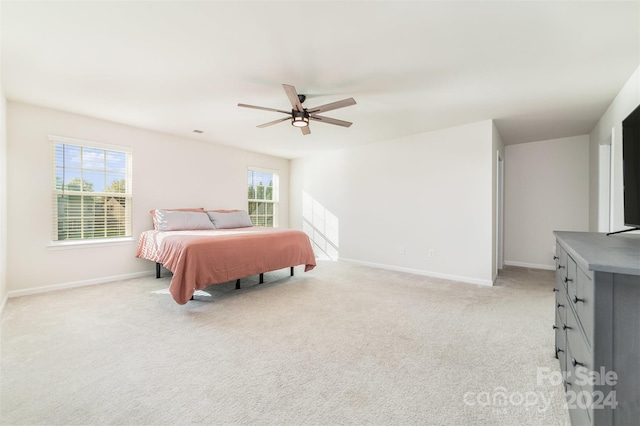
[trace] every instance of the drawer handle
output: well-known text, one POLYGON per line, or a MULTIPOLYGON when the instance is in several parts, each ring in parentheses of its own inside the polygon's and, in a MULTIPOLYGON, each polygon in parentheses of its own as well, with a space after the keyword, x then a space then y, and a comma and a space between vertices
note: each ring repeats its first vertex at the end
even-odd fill
POLYGON ((563 269, 566 268, 562 265, 558 265, 558 269, 563 269))
POLYGON ((576 297, 578 296, 573 296, 573 303, 576 304, 579 302, 583 302, 586 300, 576 297))
POLYGON ((572 282, 573 280, 574 279, 570 279, 567 277, 565 277, 564 280, 565 283, 572 282))
POLYGON ((557 307, 560 308, 560 307, 564 307, 564 305, 560 303, 557 303, 557 307))
POLYGON ((559 328, 554 324, 553 326, 552 324, 552 329, 554 329, 554 330, 559 328))
POLYGON ((572 329, 572 328, 566 325, 563 325, 563 330, 568 330, 572 329))
POLYGON ((584 364, 580 362, 579 362, 574 358, 572 358, 571 363, 573 367, 574 365, 574 367, 578 365, 583 366, 584 366, 584 364))
POLYGON ((563 352, 565 351, 559 348, 558 347, 556 352, 558 352, 556 353, 563 352))
POLYGON ((567 387, 571 386, 571 383, 568 381, 564 379, 563 380, 563 384, 567 387))
POLYGON ((553 292, 558 292, 559 290, 555 288, 553 288, 553 292))
POLYGON ((559 258, 559 257, 554 255, 553 258, 553 260, 558 260, 559 258))

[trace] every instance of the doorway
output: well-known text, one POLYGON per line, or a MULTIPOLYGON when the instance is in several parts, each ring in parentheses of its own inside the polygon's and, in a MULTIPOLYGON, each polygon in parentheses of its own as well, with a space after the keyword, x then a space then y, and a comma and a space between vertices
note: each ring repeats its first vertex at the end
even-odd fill
POLYGON ((494 276, 498 275, 499 270, 503 269, 504 263, 504 181, 504 161, 500 154, 499 149, 496 152, 497 159, 496 164, 497 169, 496 174, 497 177, 496 182, 496 243, 495 245, 496 249, 495 261, 494 276))
POLYGON ((614 128, 612 128, 610 135, 598 144, 598 194, 597 198, 598 202, 597 210, 598 214, 597 221, 597 232, 612 232, 613 228, 613 216, 612 212, 613 202, 613 184, 612 173, 613 167, 612 162, 613 158, 612 154, 614 141, 614 128))

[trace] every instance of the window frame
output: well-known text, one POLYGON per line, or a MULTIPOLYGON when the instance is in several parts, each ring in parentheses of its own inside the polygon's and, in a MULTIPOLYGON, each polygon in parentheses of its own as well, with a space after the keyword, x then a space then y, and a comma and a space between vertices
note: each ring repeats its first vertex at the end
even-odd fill
MULTIPOLYGON (((246 177, 248 180, 250 172, 267 173, 271 174, 273 178, 272 195, 272 200, 254 198, 250 200, 248 193, 248 185, 246 190, 247 198, 247 211, 254 226, 269 226, 267 225, 257 225, 254 221, 254 217, 257 214, 251 215, 250 202, 258 203, 258 202, 270 204, 273 206, 273 211, 272 215, 263 214, 259 215, 265 218, 271 216, 273 220, 272 226, 269 227, 277 228, 279 225, 279 186, 280 188, 279 179, 279 171, 260 167, 249 166, 247 169, 247 173, 246 177)), ((265 186, 266 189, 268 186, 265 186)))
MULTIPOLYGON (((76 246, 89 245, 93 246, 129 244, 134 242, 132 217, 133 205, 133 174, 132 170, 133 154, 133 149, 130 147, 53 135, 49 135, 50 146, 52 155, 51 166, 52 181, 50 186, 52 199, 51 208, 51 228, 50 232, 51 240, 48 248, 57 249, 72 248, 76 246), (78 196, 87 196, 87 192, 61 189, 57 188, 57 178, 56 145, 70 145, 79 147, 83 149, 95 149, 126 154, 125 183, 125 192, 120 193, 106 192, 90 192, 91 196, 102 197, 115 196, 127 199, 124 215, 124 235, 99 237, 65 239, 59 240, 58 217, 58 196, 64 194, 72 194, 78 196)), ((82 171, 89 169, 81 165, 78 169, 82 171)), ((108 173, 105 155, 105 166, 104 173, 108 173)), ((81 228, 84 230, 84 223, 81 228)))

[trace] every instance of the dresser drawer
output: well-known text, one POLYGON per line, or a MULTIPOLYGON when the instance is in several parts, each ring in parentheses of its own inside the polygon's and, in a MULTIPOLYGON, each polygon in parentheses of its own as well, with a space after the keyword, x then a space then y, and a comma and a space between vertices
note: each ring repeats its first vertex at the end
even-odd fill
POLYGON ((561 366, 565 367, 564 357, 566 359, 566 333, 565 329, 566 323, 567 303, 566 294, 562 291, 556 292, 555 324, 556 344, 556 357, 561 360, 561 366))
POLYGON ((558 244, 556 247, 556 288, 560 290, 560 289, 564 288, 566 292, 566 283, 563 281, 566 276, 567 258, 568 257, 566 251, 558 244))
POLYGON ((589 373, 594 371, 593 358, 591 350, 586 343, 581 332, 575 329, 577 321, 571 313, 568 317, 567 342, 567 368, 574 384, 578 378, 582 389, 590 393, 593 391, 593 384, 589 379, 589 373))
POLYGON ((591 277, 591 273, 587 274, 578 267, 576 276, 575 294, 569 296, 569 303, 573 305, 578 321, 583 328, 588 345, 591 346, 593 341, 594 315, 594 291, 593 282, 591 277))
POLYGON ((576 293, 576 276, 577 266, 574 260, 569 256, 567 256, 567 266, 564 279, 562 280, 565 282, 567 289, 567 293, 570 301, 576 293))
POLYGON ((586 366, 588 362, 582 362, 586 359, 584 342, 580 343, 580 341, 570 337, 572 333, 567 333, 567 355, 566 359, 567 367, 566 385, 565 389, 567 402, 572 425, 590 425, 592 417, 592 409, 590 405, 593 400, 593 388, 588 379, 588 369, 592 368, 586 366))
MULTIPOLYGON (((578 327, 578 320, 570 310, 567 317, 567 352, 566 356, 567 382, 572 385, 567 385, 567 398, 569 403, 573 399, 573 407, 568 407, 574 411, 584 411, 590 422, 592 415, 592 409, 590 405, 593 400, 593 393, 594 389, 590 374, 594 371, 593 358, 591 350, 587 345, 582 332, 578 327)), ((581 423, 572 423, 575 424, 583 424, 581 423)))
POLYGON ((561 319, 561 323, 556 323, 556 325, 561 326, 566 324, 567 319, 567 309, 569 309, 569 306, 565 291, 557 291, 556 294, 556 299, 555 303, 556 311, 556 317, 561 319))

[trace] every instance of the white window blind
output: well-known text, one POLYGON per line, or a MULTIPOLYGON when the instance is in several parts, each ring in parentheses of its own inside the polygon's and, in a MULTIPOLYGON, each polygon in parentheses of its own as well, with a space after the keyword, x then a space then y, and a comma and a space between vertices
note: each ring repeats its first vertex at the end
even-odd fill
POLYGON ((132 233, 131 218, 132 190, 132 152, 130 148, 79 140, 56 136, 49 136, 52 145, 53 179, 52 215, 53 219, 52 241, 79 240, 88 240, 131 237, 132 233))
POLYGON ((278 227, 279 180, 277 172, 268 170, 249 167, 248 172, 248 212, 254 226, 278 227))

